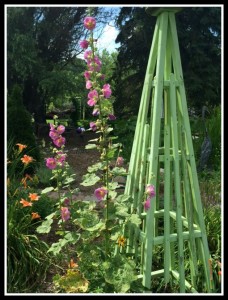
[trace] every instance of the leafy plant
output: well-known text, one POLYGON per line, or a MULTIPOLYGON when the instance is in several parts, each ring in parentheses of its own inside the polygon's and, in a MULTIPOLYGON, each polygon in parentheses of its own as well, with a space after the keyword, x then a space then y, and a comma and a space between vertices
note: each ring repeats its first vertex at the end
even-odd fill
MULTIPOLYGON (((38 206, 32 204, 40 199, 37 193, 33 193, 29 185, 32 180, 32 177, 28 175, 20 177, 25 172, 31 158, 24 160, 24 164, 21 173, 12 173, 13 168, 17 169, 16 165, 11 167, 7 180, 7 291, 12 293, 31 292, 35 292, 37 288, 45 278, 46 271, 51 262, 50 256, 47 252, 48 247, 46 243, 39 240, 33 233, 37 225, 37 219, 41 218, 38 212, 38 206)), ((22 164, 21 160, 23 157, 21 153, 25 147, 25 145, 19 144, 19 150, 14 150, 15 159, 11 164, 22 164)))

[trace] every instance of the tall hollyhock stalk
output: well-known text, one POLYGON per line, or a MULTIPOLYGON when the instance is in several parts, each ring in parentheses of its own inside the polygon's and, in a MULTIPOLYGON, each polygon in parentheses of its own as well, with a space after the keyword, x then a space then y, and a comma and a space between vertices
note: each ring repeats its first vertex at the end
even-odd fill
POLYGON ((108 124, 108 120, 115 120, 116 118, 113 113, 113 109, 111 97, 112 92, 110 84, 104 82, 105 75, 101 73, 102 63, 96 53, 97 49, 96 49, 93 31, 96 25, 96 21, 95 18, 89 16, 84 19, 84 27, 90 31, 90 36, 88 40, 80 41, 80 46, 87 51, 84 52, 84 58, 87 63, 87 70, 83 73, 86 81, 86 89, 89 89, 87 104, 93 108, 92 116, 98 117, 96 121, 89 124, 92 131, 96 131, 100 133, 97 147, 101 153, 100 160, 104 163, 103 174, 103 180, 104 186, 101 187, 95 190, 94 194, 98 201, 105 201, 104 210, 104 215, 106 227, 106 232, 105 236, 106 244, 106 257, 108 254, 108 225, 109 217, 108 213, 109 209, 109 203, 111 199, 109 192, 109 171, 110 149, 112 145, 109 133, 113 130, 108 124))

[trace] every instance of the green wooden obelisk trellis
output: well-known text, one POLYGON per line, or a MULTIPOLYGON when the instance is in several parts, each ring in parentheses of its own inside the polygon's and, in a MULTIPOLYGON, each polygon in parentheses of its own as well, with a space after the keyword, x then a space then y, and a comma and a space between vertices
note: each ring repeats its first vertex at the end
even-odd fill
POLYGON ((126 184, 125 193, 133 198, 133 203, 131 211, 138 214, 143 222, 138 226, 132 226, 128 233, 128 241, 127 252, 134 254, 135 260, 140 260, 141 272, 138 277, 142 279, 143 285, 151 289, 151 283, 154 277, 163 276, 165 284, 169 283, 172 278, 176 278, 181 293, 188 291, 197 293, 197 278, 199 274, 199 267, 203 269, 205 288, 207 292, 213 291, 210 264, 210 258, 205 227, 191 134, 186 99, 175 19, 175 14, 179 8, 166 8, 157 9, 149 8, 146 10, 157 18, 142 94, 129 168, 129 173, 126 184), (151 206, 148 211, 144 211, 145 193, 145 188, 147 184, 153 184, 156 188, 156 195, 151 201, 151 206), (153 254, 158 252, 162 253, 163 269, 156 269, 157 257, 153 254), (185 268, 190 271, 186 274, 185 268))

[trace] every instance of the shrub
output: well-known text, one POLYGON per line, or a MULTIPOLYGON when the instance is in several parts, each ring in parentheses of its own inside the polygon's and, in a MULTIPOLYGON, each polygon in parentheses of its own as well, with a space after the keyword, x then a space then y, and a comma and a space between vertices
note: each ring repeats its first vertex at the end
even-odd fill
MULTIPOLYGON (((8 100, 7 123, 7 142, 11 142, 13 144, 21 143, 27 145, 24 154, 30 155, 35 159, 35 163, 31 164, 29 168, 30 170, 34 169, 35 165, 39 162, 40 158, 40 154, 39 149, 36 142, 34 133, 33 131, 32 118, 29 112, 25 108, 23 104, 22 96, 22 92, 21 88, 17 85, 15 85, 10 96, 8 100)), ((8 157, 10 158, 13 154, 8 150, 8 157)), ((19 168, 19 164, 17 167, 19 168)), ((29 172, 29 170, 26 171, 29 172)))

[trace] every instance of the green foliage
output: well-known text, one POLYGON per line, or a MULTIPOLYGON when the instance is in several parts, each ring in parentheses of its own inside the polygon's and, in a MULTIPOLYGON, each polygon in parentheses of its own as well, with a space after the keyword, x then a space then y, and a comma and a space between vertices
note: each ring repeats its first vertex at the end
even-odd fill
POLYGON ((44 165, 40 165, 38 169, 37 167, 36 174, 38 181, 38 186, 41 187, 41 188, 46 186, 50 184, 51 182, 52 173, 50 169, 49 169, 45 166, 44 165))
MULTIPOLYGON (((211 258, 209 262, 210 266, 211 278, 212 276, 213 292, 216 293, 221 293, 221 278, 218 273, 221 269, 221 251, 222 247, 221 240, 222 240, 221 233, 221 206, 212 206, 204 209, 204 221, 205 219, 207 237, 209 249, 211 256, 211 258)), ((199 292, 205 292, 205 282, 203 276, 200 275, 203 274, 203 269, 201 264, 199 261, 199 275, 197 279, 197 286, 199 292)))
MULTIPOLYGON (((22 92, 21 88, 17 85, 15 85, 9 100, 9 106, 7 112, 7 142, 13 143, 15 144, 20 143, 28 146, 23 153, 33 157, 36 161, 31 164, 34 168, 38 164, 40 157, 40 152, 36 142, 35 137, 33 131, 32 118, 28 111, 25 108, 22 103, 23 102, 22 97, 22 92)), ((8 158, 11 159, 13 154, 12 152, 8 151, 8 158)))
POLYGON ((135 131, 137 119, 137 116, 133 116, 126 119, 124 118, 122 118, 115 120, 114 125, 114 133, 115 131, 118 135, 118 139, 119 141, 123 146, 123 156, 127 162, 128 160, 129 162, 132 149, 132 147, 135 131))
POLYGON ((214 170, 217 170, 221 169, 221 127, 222 123, 221 122, 221 105, 220 105, 210 109, 210 113, 211 112, 209 117, 206 121, 206 125, 208 130, 208 133, 211 139, 212 145, 212 152, 209 161, 209 165, 211 165, 214 170))
POLYGON ((120 293, 124 293, 128 292, 133 281, 137 280, 137 275, 136 277, 135 270, 136 266, 133 260, 128 259, 122 255, 119 254, 109 260, 105 261, 103 264, 103 266, 105 274, 105 281, 113 285, 114 289, 115 292, 120 293))
POLYGON ((38 286, 42 283, 45 278, 44 274, 47 270, 50 264, 50 257, 46 254, 48 248, 46 244, 38 239, 35 235, 30 235, 23 233, 23 225, 24 227, 23 221, 14 225, 16 226, 9 226, 7 231, 7 280, 8 278, 7 287, 7 293, 21 293, 36 292, 38 286))
POLYGON ((206 208, 218 205, 221 205, 221 191, 222 193, 221 186, 221 172, 219 169, 218 171, 214 171, 208 172, 204 171, 199 174, 199 182, 201 195, 201 199, 204 207, 206 208))
POLYGON ((66 274, 62 276, 58 275, 59 274, 55 275, 53 279, 55 287, 58 292, 73 293, 85 293, 88 289, 88 282, 84 277, 78 270, 68 269, 66 274))
POLYGON ((50 213, 54 211, 54 204, 53 200, 46 195, 42 195, 41 193, 39 200, 34 202, 33 205, 33 210, 39 214, 42 220, 46 218, 46 216, 50 215, 50 213))
POLYGON ((206 136, 206 129, 212 144, 212 150, 209 157, 207 164, 207 169, 219 171, 221 168, 221 124, 222 126, 221 119, 221 105, 213 107, 207 107, 207 113, 204 119, 201 115, 200 115, 190 119, 191 124, 191 128, 193 139, 193 143, 197 165, 199 165, 199 161, 201 152, 201 148, 204 140, 206 136))
POLYGON ((219 257, 219 260, 221 260, 221 207, 219 206, 212 206, 214 207, 209 207, 205 209, 204 210, 204 217, 206 226, 206 230, 207 234, 209 247, 210 253, 214 256, 219 257))

